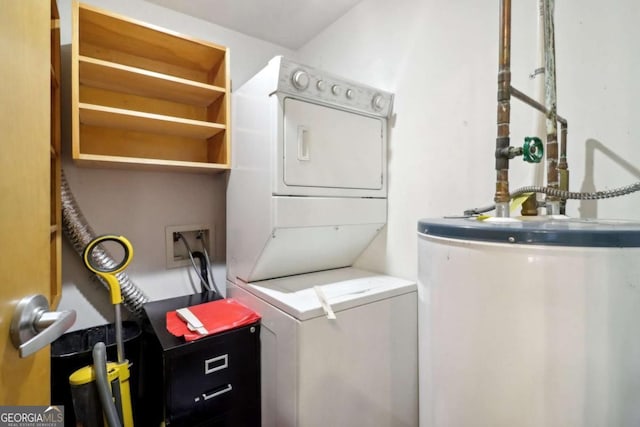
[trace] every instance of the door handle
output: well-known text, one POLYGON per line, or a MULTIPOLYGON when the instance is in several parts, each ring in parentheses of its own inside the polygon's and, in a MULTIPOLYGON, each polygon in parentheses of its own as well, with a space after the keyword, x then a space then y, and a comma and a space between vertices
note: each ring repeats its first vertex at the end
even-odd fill
POLYGON ((305 126, 298 126, 297 131, 298 152, 297 155, 298 160, 305 161, 310 161, 310 150, 308 138, 307 133, 308 135, 308 128, 305 126))
POLYGON ((10 333, 13 344, 19 351, 21 359, 27 357, 48 345, 59 337, 73 325, 76 319, 76 310, 69 310, 58 312, 50 312, 47 298, 39 294, 26 297, 19 301, 15 310, 10 327, 10 333))

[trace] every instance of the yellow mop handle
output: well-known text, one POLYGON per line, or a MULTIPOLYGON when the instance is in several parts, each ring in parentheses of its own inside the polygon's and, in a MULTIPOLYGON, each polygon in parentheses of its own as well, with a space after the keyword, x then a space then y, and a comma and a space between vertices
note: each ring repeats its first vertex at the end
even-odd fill
POLYGON ((105 280, 109 287, 111 300, 112 305, 118 304, 122 302, 120 286, 116 274, 124 270, 129 264, 133 257, 133 248, 130 242, 124 236, 108 235, 104 235, 96 238, 90 242, 84 250, 83 257, 85 265, 93 272, 105 280), (111 241, 120 244, 124 251, 124 255, 123 259, 119 264, 112 268, 104 268, 96 264, 92 257, 92 253, 97 246, 101 243, 111 241))

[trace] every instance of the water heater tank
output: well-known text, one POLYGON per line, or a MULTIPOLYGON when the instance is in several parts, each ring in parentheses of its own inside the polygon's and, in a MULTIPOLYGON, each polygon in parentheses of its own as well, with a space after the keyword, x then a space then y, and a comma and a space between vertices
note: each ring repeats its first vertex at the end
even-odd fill
POLYGON ((593 220, 541 220, 499 224, 468 219, 419 221, 419 341, 420 427, 514 427, 640 426, 640 223, 593 220))

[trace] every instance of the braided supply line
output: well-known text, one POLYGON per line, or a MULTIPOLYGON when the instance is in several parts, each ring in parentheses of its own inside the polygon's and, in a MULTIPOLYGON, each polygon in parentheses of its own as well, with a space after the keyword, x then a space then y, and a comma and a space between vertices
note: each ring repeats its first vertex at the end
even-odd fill
MULTIPOLYGON (((563 199, 582 200, 594 200, 618 197, 630 194, 635 192, 640 191, 640 181, 630 185, 613 189, 593 192, 572 192, 549 187, 533 186, 526 186, 520 188, 509 194, 511 199, 526 193, 542 193, 546 195, 563 199)), ((481 208, 468 209, 464 211, 464 216, 470 216, 477 215, 488 212, 495 209, 495 203, 493 205, 481 208)))

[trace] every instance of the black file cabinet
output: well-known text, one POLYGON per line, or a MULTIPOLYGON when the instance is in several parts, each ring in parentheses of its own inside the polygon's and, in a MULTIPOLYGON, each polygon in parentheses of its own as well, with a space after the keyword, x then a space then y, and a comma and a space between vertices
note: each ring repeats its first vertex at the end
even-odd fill
POLYGON ((145 310, 149 323, 148 333, 149 355, 146 372, 149 399, 144 410, 154 412, 155 416, 150 418, 163 420, 167 426, 248 427, 260 427, 260 322, 255 323, 202 338, 192 342, 187 342, 170 334, 166 329, 166 312, 216 299, 211 293, 181 297, 145 304, 145 310))

